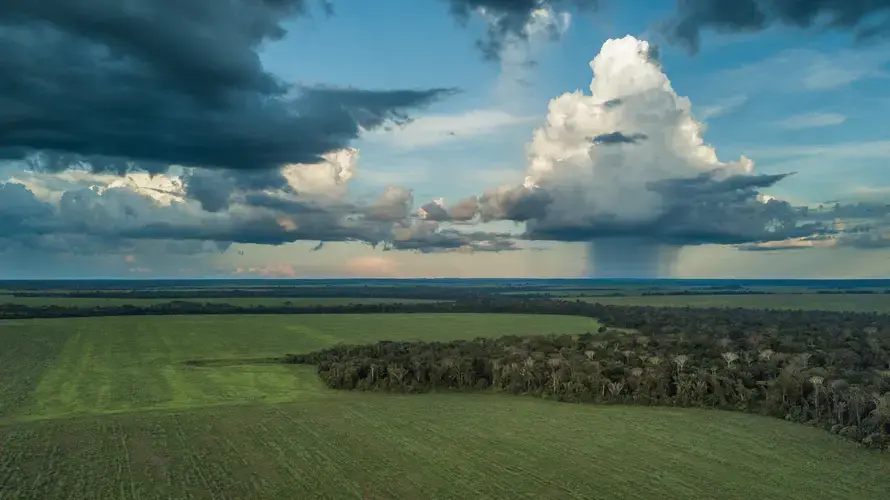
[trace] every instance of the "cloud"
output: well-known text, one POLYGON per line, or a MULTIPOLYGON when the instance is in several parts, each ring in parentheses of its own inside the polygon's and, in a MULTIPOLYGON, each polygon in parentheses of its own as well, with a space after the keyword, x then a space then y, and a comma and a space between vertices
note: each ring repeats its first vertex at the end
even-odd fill
POLYGON ((794 93, 803 90, 816 92, 836 90, 862 80, 875 79, 887 79, 890 75, 885 67, 890 61, 889 44, 883 43, 855 50, 849 49, 842 49, 831 51, 819 51, 808 49, 790 49, 782 51, 772 57, 715 74, 710 84, 748 94, 767 91, 776 91, 786 93, 794 93))
POLYGON ((26 159, 48 172, 86 165, 96 171, 122 173, 137 167, 150 172, 164 172, 170 164, 239 170, 262 170, 295 163, 315 164, 329 151, 342 149, 363 130, 407 120, 406 112, 451 94, 451 89, 405 90, 371 90, 325 87, 299 87, 282 82, 263 68, 256 50, 264 43, 281 39, 285 34, 282 21, 308 12, 306 0, 233 0, 220 3, 203 0, 182 3, 139 0, 124 3, 107 0, 74 0, 62 2, 13 2, 0 15, 0 73, 5 75, 0 86, 0 157, 26 159))
POLYGON ((728 98, 727 98, 709 106, 703 107, 696 114, 701 120, 706 120, 723 116, 732 112, 747 102, 748 98, 746 95, 741 94, 728 98))
POLYGON ((452 14, 461 24, 466 24, 474 12, 482 15, 489 24, 484 38, 477 40, 477 46, 487 60, 499 60, 510 45, 527 41, 531 36, 542 35, 558 40, 568 28, 571 17, 565 9, 572 7, 582 10, 594 10, 600 5, 600 0, 447 0, 452 14))
POLYGON ((505 128, 529 123, 533 118, 514 115, 504 111, 493 109, 478 109, 459 114, 447 115, 427 115, 419 117, 400 127, 393 127, 388 130, 379 130, 363 135, 361 139, 376 142, 381 142, 402 149, 418 149, 453 142, 463 142, 492 135, 505 128))
POLYGON ((513 187, 505 186, 488 190, 478 199, 478 210, 482 221, 507 220, 522 222, 546 217, 548 207, 554 200, 550 193, 536 186, 527 185, 513 187))
POLYGON ((446 208, 444 200, 438 199, 424 205, 420 208, 419 214, 422 219, 426 220, 442 222, 448 221, 453 222, 466 222, 474 219, 478 210, 479 203, 477 198, 473 197, 459 201, 456 205, 446 208))
POLYGON ((287 168, 273 171, 247 172, 228 170, 185 169, 180 177, 163 174, 124 177, 72 170, 57 174, 27 172, 20 175, 23 179, 0 182, 0 221, 5 231, 0 237, 0 248, 26 252, 33 249, 59 254, 140 253, 139 248, 163 252, 165 244, 173 253, 222 252, 233 243, 277 245, 297 241, 352 241, 398 249, 432 252, 473 249, 488 250, 512 249, 512 243, 500 242, 511 236, 480 232, 466 234, 451 228, 428 225, 413 213, 413 194, 407 189, 393 185, 368 204, 349 199, 346 186, 356 169, 358 152, 351 149, 328 154, 325 161, 289 173, 287 168))
POLYGON ((514 241, 515 235, 504 233, 494 233, 482 231, 465 232, 452 229, 442 229, 438 222, 426 220, 413 220, 396 225, 392 231, 393 235, 392 241, 386 242, 383 249, 414 250, 423 253, 432 253, 456 251, 465 252, 496 252, 514 250, 518 249, 514 241))
POLYGON ((638 133, 627 135, 617 130, 616 132, 602 133, 591 139, 594 144, 634 144, 649 137, 644 134, 638 133))
MULTIPOLYGON (((551 99, 545 124, 537 129, 527 147, 526 181, 521 185, 507 184, 487 191, 473 200, 476 221, 506 220, 526 223, 522 239, 592 243, 597 276, 634 268, 654 273, 671 267, 681 246, 713 244, 736 245, 813 237, 835 231, 827 221, 808 215, 808 209, 760 193, 786 179, 790 174, 756 175, 753 162, 744 156, 732 161, 720 161, 714 148, 703 140, 704 127, 692 114, 690 100, 677 95, 649 43, 629 37, 608 40, 590 65, 594 75, 588 94, 577 91, 551 99)), ((451 212, 442 201, 424 205, 424 215, 431 220, 452 220, 451 212)))
MULTIPOLYGON (((890 248, 890 200, 884 192, 881 201, 862 201, 846 204, 837 203, 810 207, 803 212, 803 219, 822 225, 828 229, 821 233, 767 242, 762 242, 740 245, 740 250, 753 251, 766 251, 793 250, 817 248, 834 248, 881 249, 890 248)), ((881 191, 874 191, 871 195, 881 195, 881 191)))
POLYGON ((838 113, 820 113, 814 112, 795 115, 779 121, 777 125, 781 128, 793 130, 841 125, 846 121, 846 116, 838 113))
POLYGON ((714 149, 704 142, 702 126, 692 115, 689 100, 676 94, 647 42, 628 37, 607 41, 591 64, 594 75, 589 95, 576 91, 551 99, 545 126, 537 129, 528 147, 529 163, 527 173, 532 189, 525 189, 540 200, 550 198, 545 215, 530 218, 527 228, 528 238, 580 241, 619 235, 648 235, 650 239, 676 242, 721 242, 749 238, 780 238, 763 227, 764 222, 781 211, 779 206, 757 202, 752 187, 737 180, 753 174, 753 162, 744 157, 732 162, 719 161, 714 149), (632 142, 615 139, 608 144, 591 143, 590 137, 616 137, 615 130, 628 131, 649 139, 632 142), (622 100, 619 106, 602 106, 617 99, 622 100), (682 186, 686 188, 682 196, 678 196, 682 186))
POLYGON ((890 0, 857 1, 843 0, 736 0, 732 2, 717 0, 686 0, 678 3, 677 13, 662 26, 671 40, 681 43, 693 52, 697 52, 700 45, 701 32, 708 29, 724 32, 756 32, 764 30, 773 25, 783 25, 801 29, 818 28, 853 32, 857 40, 862 40, 890 34, 890 0))
POLYGON ((366 208, 364 213, 366 218, 373 221, 392 222, 400 221, 408 219, 413 201, 413 195, 410 190, 397 186, 389 186, 370 206, 366 208))

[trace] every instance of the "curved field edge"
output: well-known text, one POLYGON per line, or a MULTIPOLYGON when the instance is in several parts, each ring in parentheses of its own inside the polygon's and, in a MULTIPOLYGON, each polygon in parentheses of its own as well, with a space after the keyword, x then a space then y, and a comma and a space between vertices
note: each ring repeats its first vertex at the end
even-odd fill
POLYGON ((585 498, 734 499, 769 498, 806 499, 878 499, 890 488, 890 456, 867 452, 817 430, 768 418, 708 410, 575 405, 489 394, 430 394, 415 396, 352 393, 348 398, 281 405, 219 408, 163 413, 151 412, 0 425, 4 452, 0 457, 0 490, 5 498, 282 498, 434 498, 439 499, 534 498, 557 499, 585 498))
POLYGON ((173 316, 105 317, 66 319, 35 319, 0 321, 0 421, 63 417, 74 414, 98 414, 155 409, 176 409, 236 403, 275 403, 332 397, 335 392, 326 390, 313 369, 274 363, 238 364, 238 360, 279 357, 288 352, 309 352, 342 343, 370 343, 382 340, 451 340, 508 334, 555 333, 584 333, 598 329, 596 321, 585 317, 497 314, 389 314, 173 316), (210 360, 210 366, 195 365, 194 360, 210 360))

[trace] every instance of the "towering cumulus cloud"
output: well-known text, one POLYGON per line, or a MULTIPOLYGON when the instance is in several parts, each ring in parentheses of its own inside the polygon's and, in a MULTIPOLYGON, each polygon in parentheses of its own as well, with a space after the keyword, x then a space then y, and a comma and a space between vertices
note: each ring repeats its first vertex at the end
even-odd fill
POLYGON ((714 149, 703 141, 703 127, 692 114, 690 100, 677 95, 649 43, 630 36, 607 41, 590 65, 594 74, 589 94, 577 90, 551 100, 545 125, 536 130, 528 147, 527 177, 523 186, 504 186, 488 191, 478 198, 478 214, 482 220, 509 220, 526 222, 526 239, 583 242, 590 242, 590 272, 598 276, 650 276, 667 274, 681 246, 692 244, 736 244, 779 240, 814 233, 815 225, 800 222, 801 211, 782 201, 760 196, 757 190, 777 183, 785 175, 754 175, 752 161, 744 157, 731 161, 720 161, 714 149))
POLYGON ((647 42, 627 37, 607 41, 591 64, 594 75, 589 95, 578 92, 563 95, 551 101, 545 127, 537 129, 528 148, 529 166, 527 173, 530 182, 547 190, 553 197, 547 217, 532 221, 529 226, 530 233, 544 237, 549 234, 558 239, 594 239, 600 232, 611 233, 590 245, 591 273, 600 276, 634 276, 661 275, 669 273, 677 249, 649 239, 643 230, 638 236, 632 228, 655 222, 666 207, 663 194, 652 188, 653 184, 671 179, 693 177, 716 170, 717 175, 748 174, 754 166, 746 157, 730 164, 719 162, 713 149, 703 143, 700 127, 691 115, 689 101, 676 95, 647 42))

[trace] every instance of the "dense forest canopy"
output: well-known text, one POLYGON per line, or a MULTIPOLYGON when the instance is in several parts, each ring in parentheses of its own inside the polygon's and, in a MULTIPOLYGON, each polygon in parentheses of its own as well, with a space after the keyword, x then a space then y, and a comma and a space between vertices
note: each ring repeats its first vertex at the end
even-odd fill
POLYGON ((890 445, 890 315, 766 310, 623 307, 562 301, 481 301, 490 311, 553 314, 579 314, 593 317, 610 326, 582 335, 511 336, 451 342, 382 342, 370 345, 345 345, 308 354, 287 355, 285 362, 315 364, 324 383, 335 389, 421 392, 436 390, 491 390, 578 402, 706 407, 768 415, 820 427, 870 447, 883 449, 890 445))

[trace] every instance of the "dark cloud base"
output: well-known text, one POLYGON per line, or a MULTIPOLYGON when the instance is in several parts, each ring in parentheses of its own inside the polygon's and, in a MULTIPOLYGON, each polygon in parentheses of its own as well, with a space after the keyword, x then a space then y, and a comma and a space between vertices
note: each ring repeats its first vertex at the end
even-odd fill
POLYGON ((372 203, 364 206, 338 201, 322 202, 302 200, 297 195, 274 195, 263 191, 239 193, 237 204, 217 211, 203 210, 183 201, 161 204, 128 188, 107 188, 103 190, 80 188, 64 192, 57 206, 40 200, 21 183, 0 183, 0 225, 4 230, 0 238, 0 246, 64 253, 124 253, 137 242, 179 241, 186 245, 192 242, 202 248, 222 249, 234 243, 277 245, 298 241, 329 242, 360 242, 389 249, 420 251, 426 253, 449 251, 498 251, 515 249, 511 235, 479 231, 463 232, 441 227, 437 222, 419 219, 410 212, 413 201, 410 191, 397 188, 389 190, 372 203))
POLYGON ((861 41, 890 34, 890 0, 678 0, 676 14, 662 26, 670 39, 684 45, 693 52, 699 51, 702 30, 710 29, 720 32, 758 32, 776 24, 800 28, 820 28, 854 32, 856 39, 861 41))
POLYGON ((113 0, 51 0, 35 2, 5 2, 0 10, 0 110, 0 158, 29 160, 33 166, 50 171, 86 166, 96 171, 123 173, 136 168, 152 172, 163 172, 169 164, 238 170, 268 170, 290 163, 316 163, 324 153, 344 147, 364 129, 372 129, 390 122, 405 122, 409 110, 424 106, 453 93, 454 89, 390 90, 292 86, 281 81, 262 67, 257 51, 262 42, 284 37, 283 20, 309 12, 306 0, 235 0, 231 1, 113 0))

